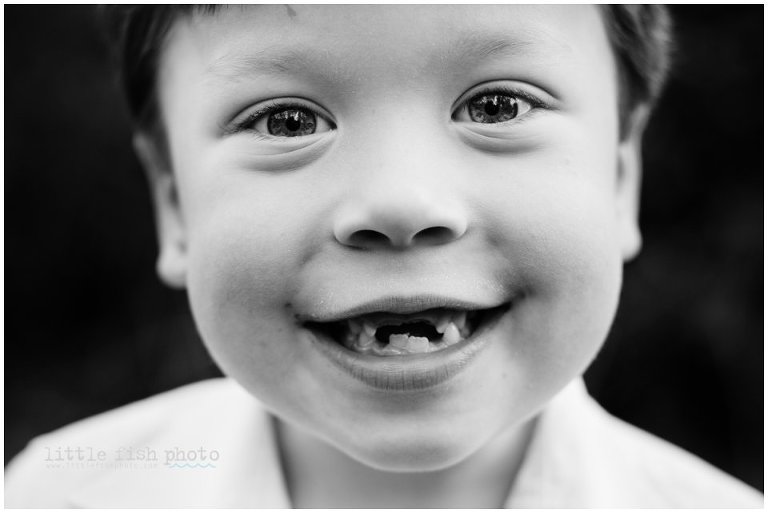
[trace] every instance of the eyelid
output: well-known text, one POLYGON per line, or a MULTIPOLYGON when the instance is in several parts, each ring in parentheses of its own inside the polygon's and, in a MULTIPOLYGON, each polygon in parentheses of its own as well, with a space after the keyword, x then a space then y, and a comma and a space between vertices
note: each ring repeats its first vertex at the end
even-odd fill
MULTIPOLYGON (((527 88, 533 88, 534 86, 523 87, 512 85, 508 82, 498 80, 487 82, 474 86, 461 95, 451 108, 451 120, 455 118, 460 109, 466 108, 468 102, 474 97, 486 94, 500 93, 516 97, 523 100, 531 105, 532 109, 543 109, 550 110, 554 108, 554 99, 550 95, 543 91, 537 94, 528 91, 527 88)), ((502 122, 497 124, 503 124, 508 122, 502 122)), ((510 120, 512 123, 516 120, 510 120)))
POLYGON ((325 109, 314 102, 298 97, 282 97, 280 98, 274 98, 256 103, 235 116, 232 121, 221 128, 224 135, 231 135, 243 132, 254 132, 262 136, 266 139, 284 139, 280 137, 274 137, 268 134, 262 134, 247 127, 252 124, 257 120, 271 112, 283 109, 297 108, 309 110, 326 121, 330 125, 332 130, 336 128, 336 124, 332 117, 325 109))

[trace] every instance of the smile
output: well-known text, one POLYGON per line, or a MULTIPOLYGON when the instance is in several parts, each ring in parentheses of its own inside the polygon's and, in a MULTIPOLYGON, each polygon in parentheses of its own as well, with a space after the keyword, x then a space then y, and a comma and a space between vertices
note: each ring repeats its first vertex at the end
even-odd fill
POLYGON ((434 388, 459 374, 494 338, 490 334, 512 308, 516 300, 488 308, 465 303, 431 298, 410 299, 389 298, 385 300, 364 305, 328 319, 303 320, 302 327, 312 344, 333 366, 352 378, 376 389, 391 392, 413 392, 434 388))
POLYGON ((374 312, 332 322, 307 322, 304 327, 322 334, 349 350, 359 354, 382 356, 403 356, 438 352, 461 343, 472 337, 477 330, 498 314, 506 310, 509 305, 505 304, 495 308, 472 310, 463 310, 451 308, 435 308, 409 314, 401 314, 389 312, 374 312))

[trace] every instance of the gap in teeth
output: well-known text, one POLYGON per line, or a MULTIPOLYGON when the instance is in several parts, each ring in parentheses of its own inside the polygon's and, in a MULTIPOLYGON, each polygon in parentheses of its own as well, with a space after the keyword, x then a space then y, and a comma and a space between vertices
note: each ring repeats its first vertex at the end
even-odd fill
POLYGON ((436 351, 457 343, 468 337, 471 333, 470 323, 467 322, 467 312, 437 312, 433 311, 421 314, 412 320, 401 320, 385 319, 386 315, 373 315, 366 317, 347 320, 347 333, 344 341, 346 346, 358 352, 388 355, 423 353, 436 351))

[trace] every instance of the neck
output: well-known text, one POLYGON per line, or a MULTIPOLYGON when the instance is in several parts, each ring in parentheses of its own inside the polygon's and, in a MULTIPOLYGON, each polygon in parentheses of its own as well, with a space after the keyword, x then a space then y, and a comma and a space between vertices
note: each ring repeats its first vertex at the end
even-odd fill
POLYGON ((501 433, 474 455, 451 467, 433 472, 390 472, 374 469, 356 461, 334 447, 313 436, 286 423, 278 421, 278 431, 287 486, 294 508, 502 508, 523 460, 533 430, 534 420, 501 433))

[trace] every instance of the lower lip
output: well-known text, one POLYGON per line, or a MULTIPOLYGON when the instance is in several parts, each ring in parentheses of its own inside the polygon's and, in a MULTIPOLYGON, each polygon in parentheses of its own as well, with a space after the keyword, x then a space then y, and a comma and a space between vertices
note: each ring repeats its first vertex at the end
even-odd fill
POLYGON ((304 328, 311 340, 321 353, 331 361, 336 367, 355 379, 375 389, 391 392, 405 392, 425 390, 437 387, 453 378, 469 365, 474 358, 488 345, 488 333, 510 310, 506 309, 487 321, 470 338, 440 351, 430 353, 402 356, 379 356, 357 353, 349 350, 326 336, 304 328))

